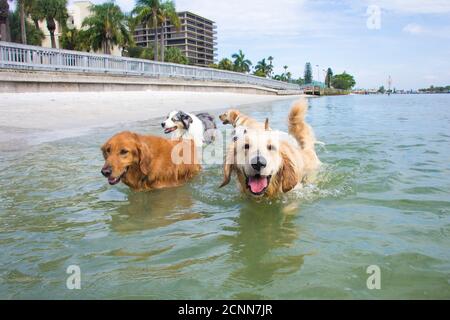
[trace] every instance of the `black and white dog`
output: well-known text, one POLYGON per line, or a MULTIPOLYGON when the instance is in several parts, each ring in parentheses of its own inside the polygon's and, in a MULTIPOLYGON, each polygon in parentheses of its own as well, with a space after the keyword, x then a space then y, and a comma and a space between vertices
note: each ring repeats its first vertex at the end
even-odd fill
POLYGON ((163 129, 165 134, 172 133, 172 138, 179 139, 177 138, 189 139, 193 139, 196 145, 199 146, 212 143, 215 139, 216 124, 213 116, 207 113, 201 113, 196 115, 175 110, 175 111, 170 112, 166 120, 161 123, 163 129))

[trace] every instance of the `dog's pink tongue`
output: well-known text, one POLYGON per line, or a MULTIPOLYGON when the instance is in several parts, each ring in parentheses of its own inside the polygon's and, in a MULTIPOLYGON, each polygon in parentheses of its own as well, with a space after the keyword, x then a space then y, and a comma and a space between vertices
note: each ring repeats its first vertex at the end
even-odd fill
POLYGON ((267 186, 267 178, 265 177, 260 177, 249 177, 248 182, 248 184, 250 188, 253 193, 259 193, 264 190, 267 186))

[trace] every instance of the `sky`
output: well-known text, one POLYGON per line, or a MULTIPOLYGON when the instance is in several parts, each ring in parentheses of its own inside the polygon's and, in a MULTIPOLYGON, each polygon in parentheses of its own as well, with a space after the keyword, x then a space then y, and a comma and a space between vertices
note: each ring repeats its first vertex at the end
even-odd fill
MULTIPOLYGON (((234 53, 241 49, 254 64, 263 58, 274 56, 275 73, 281 73, 285 64, 296 79, 303 75, 305 62, 310 62, 313 66, 314 79, 324 81, 324 69, 331 67, 335 74, 345 71, 354 75, 358 88, 377 88, 383 84, 386 88, 389 75, 392 79, 392 86, 398 89, 415 89, 431 86, 450 85, 450 0, 279 0, 275 1, 259 0, 174 0, 178 11, 188 10, 215 21, 217 25, 218 58, 230 57, 234 53)), ((126 12, 130 11, 135 4, 135 0, 115 0, 126 12)), ((105 0, 91 0, 91 2, 100 3, 105 0)))

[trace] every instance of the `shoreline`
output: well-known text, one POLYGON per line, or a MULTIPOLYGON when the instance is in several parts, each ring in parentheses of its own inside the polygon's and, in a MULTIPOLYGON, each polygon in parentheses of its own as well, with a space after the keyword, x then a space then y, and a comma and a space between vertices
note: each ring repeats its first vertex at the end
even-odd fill
POLYGON ((166 115, 172 110, 178 109, 186 112, 209 111, 234 107, 240 107, 250 104, 281 100, 294 100, 308 95, 299 95, 285 96, 250 94, 215 92, 161 91, 127 91, 105 92, 57 92, 35 93, 0 93, 0 150, 7 151, 22 149, 26 145, 52 141, 84 134, 92 129, 104 127, 111 127, 119 124, 158 118, 166 115))

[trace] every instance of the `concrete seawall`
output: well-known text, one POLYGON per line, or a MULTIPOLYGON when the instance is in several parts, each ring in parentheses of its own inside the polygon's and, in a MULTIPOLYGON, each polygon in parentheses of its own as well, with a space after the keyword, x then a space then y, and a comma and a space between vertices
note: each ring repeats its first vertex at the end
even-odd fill
POLYGON ((90 74, 74 72, 59 72, 0 69, 0 92, 6 93, 41 92, 82 92, 115 91, 181 91, 204 92, 225 92, 251 94, 278 95, 297 95, 303 93, 299 91, 287 90, 278 90, 254 85, 207 81, 189 80, 183 80, 171 78, 151 78, 133 75, 95 74, 90 74))

